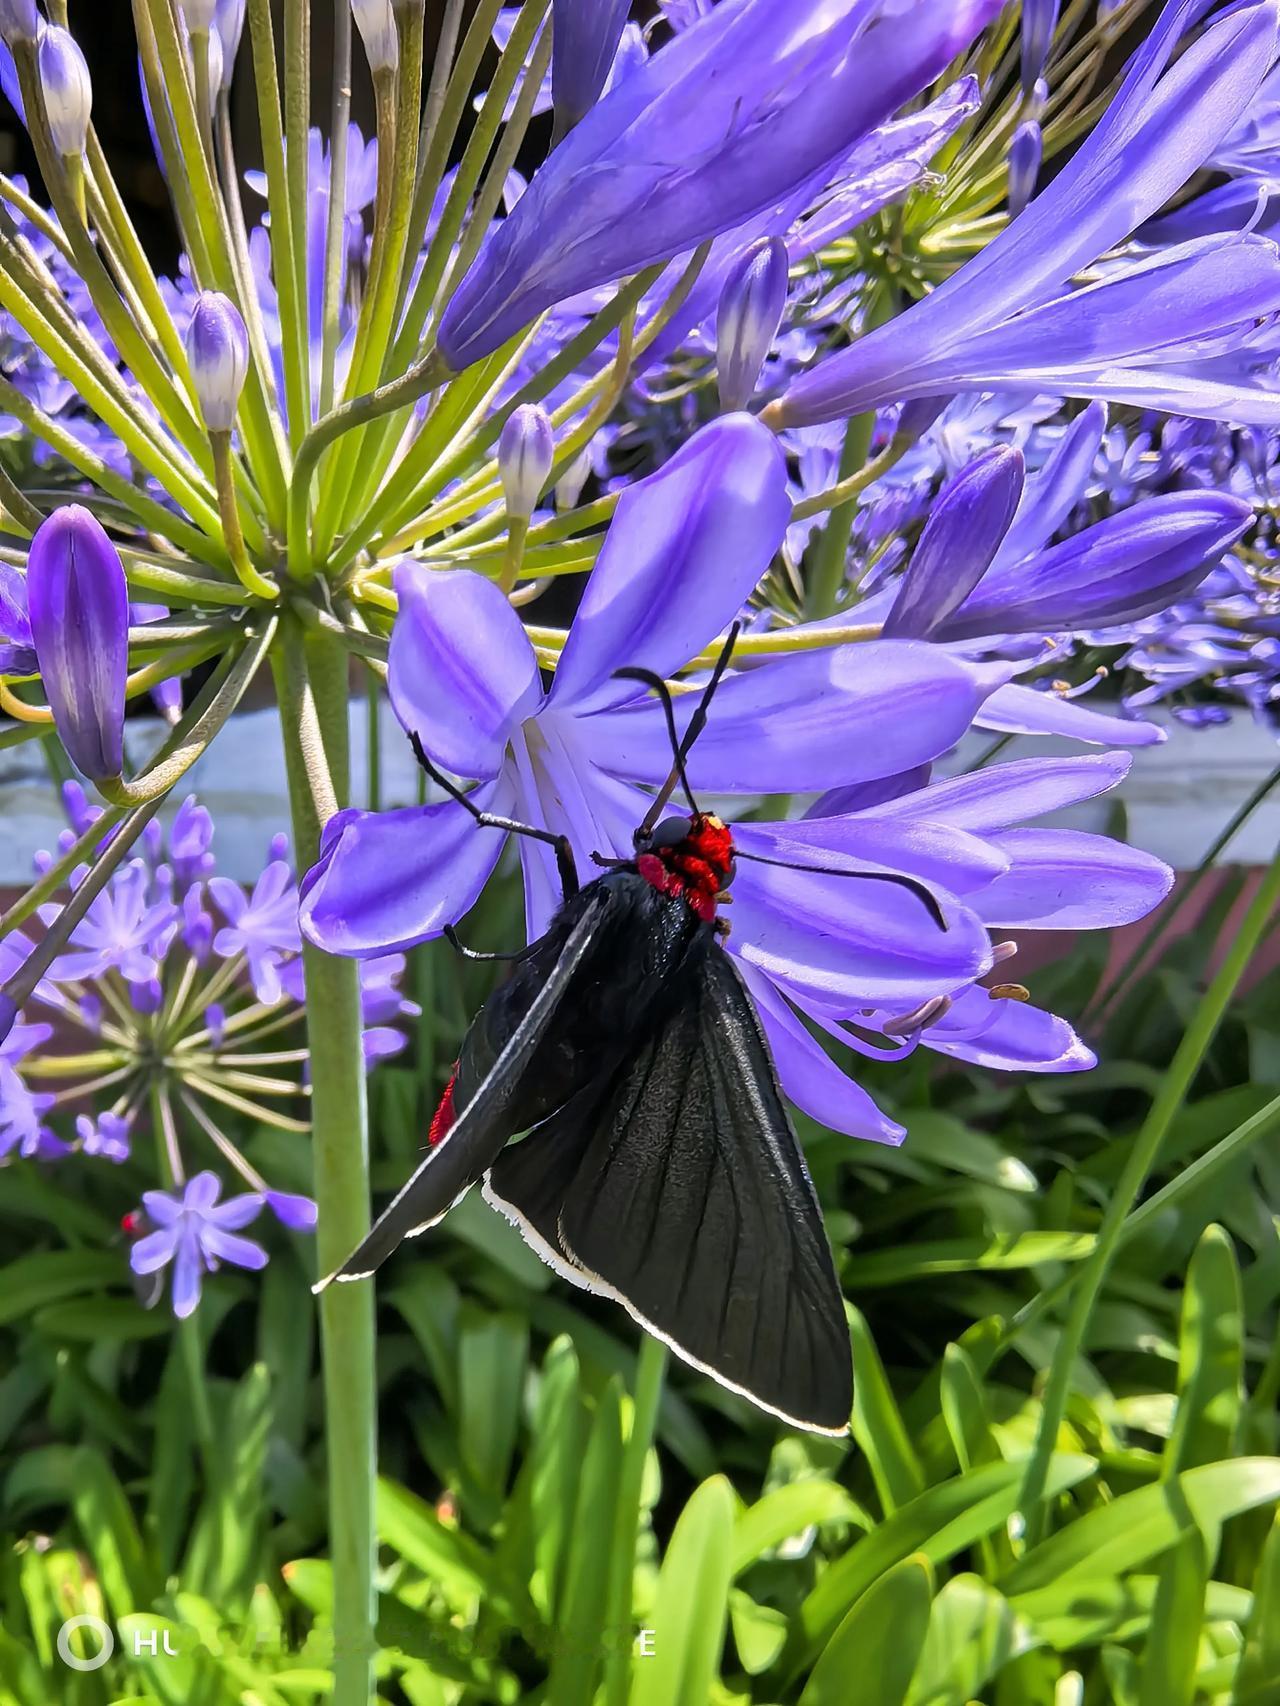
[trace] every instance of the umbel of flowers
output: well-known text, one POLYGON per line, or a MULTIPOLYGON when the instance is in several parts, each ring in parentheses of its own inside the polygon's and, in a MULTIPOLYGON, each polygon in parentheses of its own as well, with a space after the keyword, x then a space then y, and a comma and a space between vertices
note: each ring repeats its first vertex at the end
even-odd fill
MULTIPOLYGON (((656 32, 597 0, 450 1, 431 57, 422 0, 339 5, 331 89, 311 87, 310 0, 133 0, 142 93, 186 259, 176 279, 155 276, 93 125, 90 74, 59 7, 0 0, 1 81, 31 135, 43 189, 0 179, 0 411, 27 446, 27 464, 0 474, 0 742, 56 735, 102 800, 4 921, 0 1028, 19 1051, 39 1006, 80 1007, 96 977, 161 986, 154 1028, 200 1065, 164 1086, 218 1150, 208 1098, 249 1067, 220 1045, 177 887, 166 897, 149 824, 261 674, 271 674, 288 759, 295 854, 306 876, 301 971, 309 1045, 318 1265, 331 1270, 368 1228, 361 960, 435 936, 473 904, 502 840, 447 801, 378 816, 350 810, 347 710, 352 664, 370 674, 438 767, 477 784, 476 802, 568 834, 580 855, 621 853, 670 759, 661 707, 618 666, 695 676, 744 610, 747 628, 693 766, 694 786, 798 800, 738 834, 788 862, 912 877, 939 894, 950 928, 925 938, 903 903, 854 900, 836 876, 769 870, 737 884, 736 952, 793 1095, 842 1129, 893 1142, 902 1135, 814 1039, 821 1031, 855 1055, 932 1048, 997 1067, 1076 1070, 1091 1059, 1067 1021, 980 980, 1008 955, 1007 928, 1114 926, 1155 905, 1169 879, 1157 862, 1105 840, 1028 825, 1117 781, 1125 758, 1077 751, 938 783, 930 767, 971 725, 1135 745, 1160 732, 1083 706, 1045 673, 1085 632, 1147 622, 1193 591, 1255 521, 1243 496, 1171 490, 1073 533, 1101 407, 1070 420, 1044 454, 947 458, 976 393, 1115 401, 1205 419, 1275 426, 1280 256, 1247 218, 1188 237, 1130 239, 1246 126, 1277 49, 1277 0, 1246 0, 1205 21, 1199 0, 1173 0, 1152 20, 1118 89, 1105 87, 1107 56, 1139 3, 1067 9, 972 0, 664 0, 656 32), (121 728, 128 703, 159 692, 172 720, 162 747, 128 775, 121 728), (235 74, 253 83, 265 165, 241 180, 228 98, 235 74), (592 571, 570 629, 539 623, 537 600, 558 577, 592 571), (128 961, 86 964, 105 916, 143 932, 128 961), (353 59, 373 82, 378 134, 367 143, 348 122, 353 59), (527 180, 516 170, 550 106, 552 147, 527 180), (1036 168, 1088 132, 1039 197, 1036 168)), ((373 1312, 368 1286, 323 1298, 337 1703, 367 1701, 372 1634, 373 1312)), ((173 1265, 176 1303, 189 1304, 205 1257, 247 1261, 245 1196, 228 1202, 179 1155, 168 1193, 146 1201, 134 1266, 173 1265)), ((104 1043, 125 1098, 79 1138, 108 1157, 127 1143, 145 1013, 104 1043)), ((265 895, 219 902, 258 1005, 258 903, 279 920, 290 878, 265 895)), ((528 925, 540 930, 554 901, 546 860, 522 848, 528 925)), ((44 1143, 32 1048, 21 1053, 25 1097, 15 1151, 44 1143)))

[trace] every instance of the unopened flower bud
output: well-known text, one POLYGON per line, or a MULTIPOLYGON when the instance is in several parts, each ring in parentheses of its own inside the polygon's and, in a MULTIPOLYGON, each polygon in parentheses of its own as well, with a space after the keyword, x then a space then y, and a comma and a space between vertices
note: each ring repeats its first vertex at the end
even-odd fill
POLYGON ((1060 0, 1023 0, 1021 32, 1022 62, 1022 83, 1024 94, 1030 98, 1037 81, 1043 74, 1052 46, 1058 20, 1060 0))
POLYGON ((628 16, 630 0, 553 0, 553 99, 558 134, 562 136, 572 129, 596 103, 608 80, 628 16))
POLYGON ((788 285, 788 256, 785 242, 777 236, 761 240, 745 252, 727 277, 720 299, 717 326, 717 354, 720 403, 725 412, 744 409, 753 395, 784 314, 788 285))
POLYGON ((84 152, 92 109, 92 87, 89 71, 81 49, 68 31, 51 25, 45 28, 39 42, 38 63, 50 131, 56 148, 63 157, 80 157, 84 152))
POLYGON ((249 354, 247 332, 239 311, 228 298, 218 292, 204 291, 197 299, 187 331, 186 349, 195 388, 206 427, 211 432, 229 432, 234 423, 239 402, 248 374, 249 354))
POLYGON ((220 87, 225 90, 230 87, 245 22, 246 0, 216 0, 215 23, 215 33, 220 43, 222 56, 220 87))
POLYGON ((351 0, 353 14, 363 42, 370 69, 374 74, 396 70, 399 59, 399 40, 394 8, 390 0, 351 0))
POLYGON ((1010 146, 1008 199, 1011 215, 1016 216, 1025 208, 1034 195, 1042 161, 1043 145, 1040 124, 1028 120, 1017 127, 1010 146))
POLYGON ((11 46, 16 43, 33 42, 38 39, 42 22, 35 0, 0 0, 0 36, 11 46))
POLYGON ((44 690, 62 743, 78 770, 97 782, 115 778, 122 773, 129 613, 125 574, 121 558, 99 522, 87 509, 74 505, 56 510, 37 530, 29 551, 27 582, 31 627, 44 690))
POLYGON ((549 479, 554 460, 555 446, 553 429, 548 414, 537 405, 527 404, 516 409, 503 428, 498 447, 498 462, 509 516, 528 521, 549 479))
POLYGON ((180 10, 189 31, 195 33, 208 32, 213 29, 218 8, 218 0, 178 0, 180 10))

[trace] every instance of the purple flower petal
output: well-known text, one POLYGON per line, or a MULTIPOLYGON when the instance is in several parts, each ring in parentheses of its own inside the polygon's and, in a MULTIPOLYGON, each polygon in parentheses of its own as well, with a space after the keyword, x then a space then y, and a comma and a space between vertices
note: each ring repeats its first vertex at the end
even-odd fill
POLYGON ((313 1200, 303 1195, 271 1191, 266 1191, 266 1203, 271 1211, 282 1224, 294 1231, 312 1231, 317 1223, 317 1208, 313 1200))
POLYGON ((886 870, 906 874, 960 897, 985 887, 1009 868, 1007 857, 991 844, 946 823, 861 815, 853 815, 777 823, 755 823, 734 825, 735 846, 744 853, 760 853, 771 859, 812 864, 836 870, 846 865, 866 871, 886 870))
MULTIPOLYGON (((348 812, 327 839, 319 862, 307 876, 301 903, 301 926, 308 940, 332 953, 361 957, 409 947, 436 936, 473 906, 499 857, 505 840, 504 832, 479 828, 465 808, 451 800, 441 804, 382 813, 348 812)), ((502 780, 478 788, 472 797, 478 808, 509 816, 513 803, 508 783, 502 780)))
POLYGON ((1012 682, 998 688, 982 705, 974 720, 978 727, 1001 733, 1059 735, 1091 744, 1137 747, 1163 743, 1168 735, 1156 724, 1124 717, 1104 714, 1052 692, 1043 692, 1012 682))
MULTIPOLYGON (((707 726, 695 745, 688 764, 693 785, 710 791, 783 792, 818 790, 893 775, 939 756, 962 738, 993 685, 1008 670, 977 667, 921 641, 878 641, 792 655, 724 680, 707 726)), ((645 703, 592 718, 582 729, 595 763, 615 773, 657 785, 671 769, 670 744, 659 706, 645 703)), ((677 699, 677 722, 683 730, 697 701, 692 693, 677 699)))
POLYGON ((559 711, 592 712, 636 698, 637 685, 611 679, 619 667, 642 667, 666 676, 678 669, 729 625, 766 571, 784 537, 791 510, 785 460, 775 437, 755 419, 738 413, 704 427, 657 473, 624 490, 596 565, 585 590, 556 673, 551 703, 559 711))
POLYGON ((205 1170, 197 1174, 188 1181, 183 1193, 182 1206, 184 1210, 202 1214, 206 1212, 214 1206, 221 1192, 221 1182, 215 1173, 205 1170))
POLYGON ((401 606, 390 644, 388 686, 395 713, 408 734, 417 734, 432 761, 453 774, 484 779, 497 776, 512 728, 535 712, 542 697, 536 658, 517 614, 496 584, 472 572, 436 572, 406 559, 395 570, 395 589, 401 606))
POLYGON ((734 883, 734 945, 739 958, 761 969, 787 990, 868 1007, 901 1001, 909 1005, 961 986, 984 974, 992 962, 988 935, 973 912, 940 895, 950 928, 941 931, 921 898, 894 885, 741 864, 734 883))
POLYGON ((146 1274, 157 1271, 173 1258, 177 1245, 179 1234, 174 1228, 167 1226, 140 1239, 132 1245, 130 1253, 130 1265, 135 1273, 146 1274))
POLYGON ((1031 1004, 1007 999, 992 999, 987 989, 979 986, 959 994, 946 1016, 929 1027, 920 1040, 934 1051, 995 1070, 1061 1072, 1089 1070, 1097 1059, 1066 1021, 1031 1004))
POLYGON ((182 1211, 182 1201, 162 1191, 149 1191, 143 1193, 142 1201, 148 1217, 157 1227, 170 1228, 176 1223, 182 1211))
POLYGON ((1160 859, 1102 836, 1067 830, 1013 829, 993 838, 1012 859, 1011 870, 970 903, 990 927, 1001 928, 1089 929, 1114 927, 1140 920, 1165 898, 1172 886, 1173 874, 1160 859))
POLYGON ((999 633, 1054 632, 1103 627, 1133 621, 1165 608, 1190 592, 1253 521, 1253 510, 1242 500, 1218 492, 1181 492, 1155 497, 1107 518, 1027 560, 992 569, 956 612, 937 625, 937 638, 954 642, 999 633))
POLYGON ((765 1029, 782 1088, 793 1104, 822 1124, 862 1140, 898 1145, 906 1135, 905 1129, 884 1115, 865 1091, 837 1066, 809 1033, 768 977, 740 958, 737 965, 756 1006, 765 1029))
POLYGON ((1133 760, 1125 753, 1111 753, 1067 758, 1035 758, 1011 761, 938 782, 882 803, 878 815, 944 823, 980 836, 1007 829, 1030 819, 1080 803, 1118 785, 1128 773, 1133 760))
POLYGON ((199 1303, 204 1267, 204 1260, 196 1230, 191 1225, 185 1225, 178 1237, 172 1283, 172 1305, 175 1316, 184 1320, 193 1313, 199 1303))
MULTIPOLYGON (((215 1224, 206 1223, 201 1235, 201 1245, 208 1255, 246 1269, 259 1270, 267 1265, 268 1255, 257 1243, 225 1231, 215 1224)), ((175 1297, 177 1288, 177 1277, 175 1272, 175 1297)))
POLYGON ((259 1193, 249 1192, 210 1206, 205 1213, 206 1224, 216 1225, 226 1230, 237 1230, 250 1223, 260 1213, 266 1199, 259 1193))

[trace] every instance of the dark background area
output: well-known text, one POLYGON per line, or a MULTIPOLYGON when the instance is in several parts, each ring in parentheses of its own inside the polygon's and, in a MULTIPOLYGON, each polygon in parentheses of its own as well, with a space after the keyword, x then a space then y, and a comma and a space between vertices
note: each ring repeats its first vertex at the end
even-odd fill
MULTIPOLYGON (((71 0, 68 20, 89 64, 94 88, 94 123, 152 259, 160 268, 171 268, 177 260, 177 246, 164 182, 154 160, 141 93, 132 7, 128 0, 71 0)), ((261 164, 255 93, 247 24, 231 98, 240 164, 244 170, 261 164)), ((333 58, 334 4, 319 0, 313 6, 312 123, 327 130, 333 58)), ((0 170, 35 177, 34 155, 22 126, 6 102, 0 99, 0 170)), ((372 89, 357 38, 354 52, 352 117, 368 135, 373 129, 372 89)), ((428 55, 438 37, 445 0, 426 0, 428 55)), ((282 34, 277 3, 277 45, 282 34)), ((475 8, 469 3, 465 16, 469 20, 475 8)))

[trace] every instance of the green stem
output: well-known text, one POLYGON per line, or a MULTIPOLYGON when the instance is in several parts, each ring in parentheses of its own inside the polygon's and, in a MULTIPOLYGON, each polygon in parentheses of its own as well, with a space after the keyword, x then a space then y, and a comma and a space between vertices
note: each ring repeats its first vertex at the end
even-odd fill
POLYGON ((1094 1250, 1082 1265, 1045 1387, 1035 1443, 1027 1464, 1019 1501, 1025 1522, 1026 1546, 1033 1547, 1043 1536, 1046 1522, 1045 1495, 1050 1459, 1057 1446, 1078 1355, 1113 1258, 1122 1241, 1125 1223, 1155 1162, 1175 1116, 1181 1108, 1240 981, 1280 899, 1280 851, 1262 881, 1226 957, 1199 1006, 1177 1050, 1159 1092, 1131 1148, 1101 1221, 1094 1250))
MULTIPOLYGON (((813 545, 806 599, 806 613, 812 620, 832 614, 836 609, 847 572, 848 552, 858 506, 855 496, 834 509, 813 545)), ((841 485, 857 476, 867 463, 875 420, 874 413, 853 417, 848 423, 840 458, 838 480, 841 485)))
POLYGON ((235 487, 235 475, 230 431, 210 432, 210 440, 213 452, 217 493, 224 536, 234 569, 246 591, 252 597, 273 601, 279 596, 279 586, 256 569, 249 559, 244 538, 235 487))
POLYGON ((342 247, 345 223, 345 196, 332 193, 332 186, 345 185, 347 179, 352 57, 352 11, 348 0, 334 0, 334 54, 330 136, 330 194, 327 214, 322 322, 322 350, 319 395, 319 415, 326 415, 333 406, 337 347, 340 339, 341 293, 343 273, 342 247))
MULTIPOLYGON (((637 1362, 632 1418, 621 1467, 608 1590, 609 1608, 605 1627, 615 1634, 631 1627, 635 1562, 638 1548, 643 1478, 647 1456, 653 1442, 667 1358, 666 1348, 649 1334, 642 1334, 637 1362)), ((632 1664, 629 1644, 616 1638, 610 1642, 605 1673, 604 1706, 625 1706, 630 1696, 632 1664)))
MULTIPOLYGON (((333 1582, 334 1683, 331 1706, 369 1706, 375 1640, 373 1495, 376 1451, 373 1289, 365 1284, 329 1287, 320 1302, 328 1463, 330 1540, 333 1582)), ((322 1273, 336 1268, 369 1227, 369 1181, 360 999, 356 963, 329 956, 308 944, 304 946, 306 1013, 312 1072, 313 1151, 318 1212, 317 1259, 322 1273)), ((314 801, 330 791, 342 802, 348 792, 347 657, 339 643, 324 633, 303 637, 291 624, 274 662, 285 743, 296 855, 302 869, 317 859, 321 824, 314 801), (323 754, 316 753, 309 726, 314 720, 321 732, 323 754), (310 777, 307 770, 327 758, 328 774, 310 777)))

